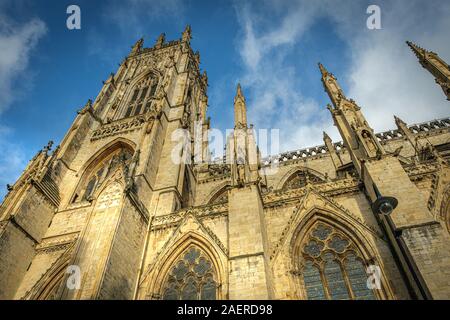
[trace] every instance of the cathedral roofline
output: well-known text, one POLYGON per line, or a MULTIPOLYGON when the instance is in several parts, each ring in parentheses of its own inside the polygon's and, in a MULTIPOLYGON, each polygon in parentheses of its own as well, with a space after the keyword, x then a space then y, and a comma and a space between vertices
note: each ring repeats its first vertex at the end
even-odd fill
MULTIPOLYGON (((324 144, 322 145, 318 145, 295 150, 283 152, 279 154, 265 157, 261 159, 261 160, 263 166, 273 163, 273 161, 282 162, 290 160, 308 158, 329 152, 324 144)), ((436 130, 449 129, 450 131, 450 117, 446 118, 435 119, 425 122, 413 124, 407 126, 413 134, 417 134, 436 130)), ((402 138, 403 136, 401 132, 397 129, 393 129, 377 133, 375 135, 379 140, 382 143, 398 138, 402 138)), ((345 148, 343 141, 333 143, 338 152, 345 148)))

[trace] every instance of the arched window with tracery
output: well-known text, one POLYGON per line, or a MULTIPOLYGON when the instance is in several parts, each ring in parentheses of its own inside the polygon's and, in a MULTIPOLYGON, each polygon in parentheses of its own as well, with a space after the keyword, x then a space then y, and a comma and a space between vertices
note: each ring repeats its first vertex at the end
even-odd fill
POLYGON ((355 244, 346 236, 335 228, 330 225, 321 222, 316 224, 309 233, 299 249, 300 257, 296 257, 303 262, 301 273, 307 298, 310 300, 372 300, 377 299, 376 295, 372 289, 368 288, 367 283, 368 276, 365 269, 367 265, 355 244))
POLYGON ((163 287, 162 298, 165 300, 213 300, 217 299, 217 291, 218 289, 216 272, 212 263, 205 253, 196 246, 192 246, 183 252, 170 269, 163 287))
POLYGON ((158 79, 154 76, 149 76, 138 83, 135 87, 125 108, 124 118, 133 116, 150 111, 154 96, 155 96, 158 84, 158 79))
POLYGON ((83 175, 72 199, 72 203, 83 201, 89 201, 94 192, 102 183, 113 167, 120 161, 128 161, 132 156, 132 150, 124 147, 122 148, 118 148, 110 152, 105 156, 100 156, 99 159, 95 160, 88 166, 83 175))

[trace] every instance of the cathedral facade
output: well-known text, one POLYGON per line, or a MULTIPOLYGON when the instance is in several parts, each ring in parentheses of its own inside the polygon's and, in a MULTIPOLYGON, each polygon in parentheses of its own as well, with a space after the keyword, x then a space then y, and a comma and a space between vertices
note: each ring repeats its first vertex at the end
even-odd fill
MULTIPOLYGON (((244 91, 238 86, 234 104, 234 131, 227 139, 227 151, 223 161, 211 161, 208 148, 207 75, 199 71, 200 55, 190 47, 191 30, 188 25, 178 40, 167 42, 163 33, 152 48, 144 48, 142 39, 135 44, 116 72, 107 79, 96 99, 87 102, 58 146, 52 150, 52 142, 37 153, 8 192, 0 208, 0 299, 343 299, 450 299, 450 117, 410 126, 395 116, 396 129, 375 134, 357 103, 345 96, 335 76, 320 64, 319 69, 324 87, 332 102, 328 108, 343 141, 334 143, 325 132, 323 145, 261 159, 247 114, 244 91), (181 129, 194 136, 197 127, 202 133, 196 157, 178 148, 172 133, 181 129), (174 151, 186 161, 173 161, 174 151)), ((450 100, 450 68, 438 55, 408 43, 424 67, 432 74, 450 100)), ((186 141, 188 146, 199 143, 193 138, 186 141)))

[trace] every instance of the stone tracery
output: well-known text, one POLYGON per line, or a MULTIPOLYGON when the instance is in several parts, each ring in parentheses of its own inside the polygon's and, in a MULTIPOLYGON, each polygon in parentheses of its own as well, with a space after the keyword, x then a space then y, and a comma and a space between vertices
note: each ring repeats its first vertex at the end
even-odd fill
POLYGON ((217 290, 216 273, 212 263, 203 251, 194 246, 191 246, 183 252, 173 265, 165 281, 162 294, 162 298, 165 300, 214 300, 217 298, 217 290))
POLYGON ((303 261, 300 273, 306 294, 307 298, 311 300, 324 300, 328 299, 337 300, 347 300, 351 299, 362 300, 372 300, 377 298, 373 290, 369 289, 366 284, 368 277, 366 273, 366 263, 356 245, 347 237, 333 226, 320 222, 315 224, 305 240, 300 247, 299 250, 301 256, 295 258, 303 261))

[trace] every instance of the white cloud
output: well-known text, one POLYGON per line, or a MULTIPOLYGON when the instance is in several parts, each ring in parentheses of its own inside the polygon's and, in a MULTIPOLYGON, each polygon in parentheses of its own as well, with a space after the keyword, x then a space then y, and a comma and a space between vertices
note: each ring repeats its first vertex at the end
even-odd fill
MULTIPOLYGON (((26 84, 21 85, 20 80, 30 72, 29 67, 29 59, 38 42, 45 34, 47 30, 45 23, 39 19, 34 19, 22 24, 17 24, 0 11, 0 114, 10 108, 13 102, 24 94, 24 89, 31 87, 31 77, 27 76, 26 80, 26 84)), ((12 136, 13 132, 10 128, 0 125, 0 169, 0 200, 5 195, 6 191, 5 184, 13 184, 26 164, 25 153, 23 147, 13 142, 12 136)))
MULTIPOLYGON (((244 65, 244 71, 240 78, 249 99, 249 119, 259 128, 281 128, 281 147, 284 151, 322 143, 322 130, 328 131, 335 140, 341 140, 328 117, 327 110, 309 97, 308 92, 302 92, 299 82, 302 70, 295 70, 288 56, 310 30, 312 25, 325 16, 333 23, 338 35, 348 46, 350 52, 336 52, 336 56, 347 54, 351 57, 350 69, 344 74, 336 74, 340 82, 348 84, 347 96, 354 98, 361 106, 371 126, 377 131, 394 128, 393 114, 397 114, 408 122, 418 122, 448 116, 448 103, 430 74, 421 67, 414 55, 405 44, 406 39, 416 41, 423 46, 439 53, 446 61, 450 61, 450 48, 448 40, 450 5, 448 1, 436 1, 432 6, 417 0, 388 1, 379 3, 382 11, 382 30, 367 30, 366 25, 366 8, 370 3, 351 1, 312 1, 300 0, 293 2, 273 1, 257 2, 254 6, 236 4, 236 11, 243 36, 237 38, 236 45, 244 65)), ((317 78, 309 81, 321 81, 317 78)))
POLYGON ((30 55, 38 42, 45 34, 47 29, 45 23, 38 19, 33 19, 26 23, 20 25, 12 21, 7 17, 0 13, 0 93, 0 114, 8 108, 15 98, 21 95, 21 90, 25 87, 15 82, 27 71, 30 55))
MULTIPOLYGON (((308 125, 312 117, 323 120, 326 115, 325 111, 320 109, 316 102, 306 97, 298 88, 298 73, 290 64, 286 57, 290 52, 291 48, 308 29, 313 22, 319 7, 310 2, 306 2, 303 6, 288 6, 288 12, 275 27, 272 23, 272 15, 266 15, 255 16, 253 8, 237 5, 236 10, 244 35, 241 42, 237 43, 244 66, 245 71, 240 80, 244 87, 249 102, 249 120, 259 128, 276 128, 281 130, 281 150, 299 148, 299 141, 305 141, 318 143, 322 134, 323 126, 308 125), (263 27, 266 32, 254 32, 263 27)), ((279 3, 266 2, 262 5, 270 11, 279 9, 279 3)))

